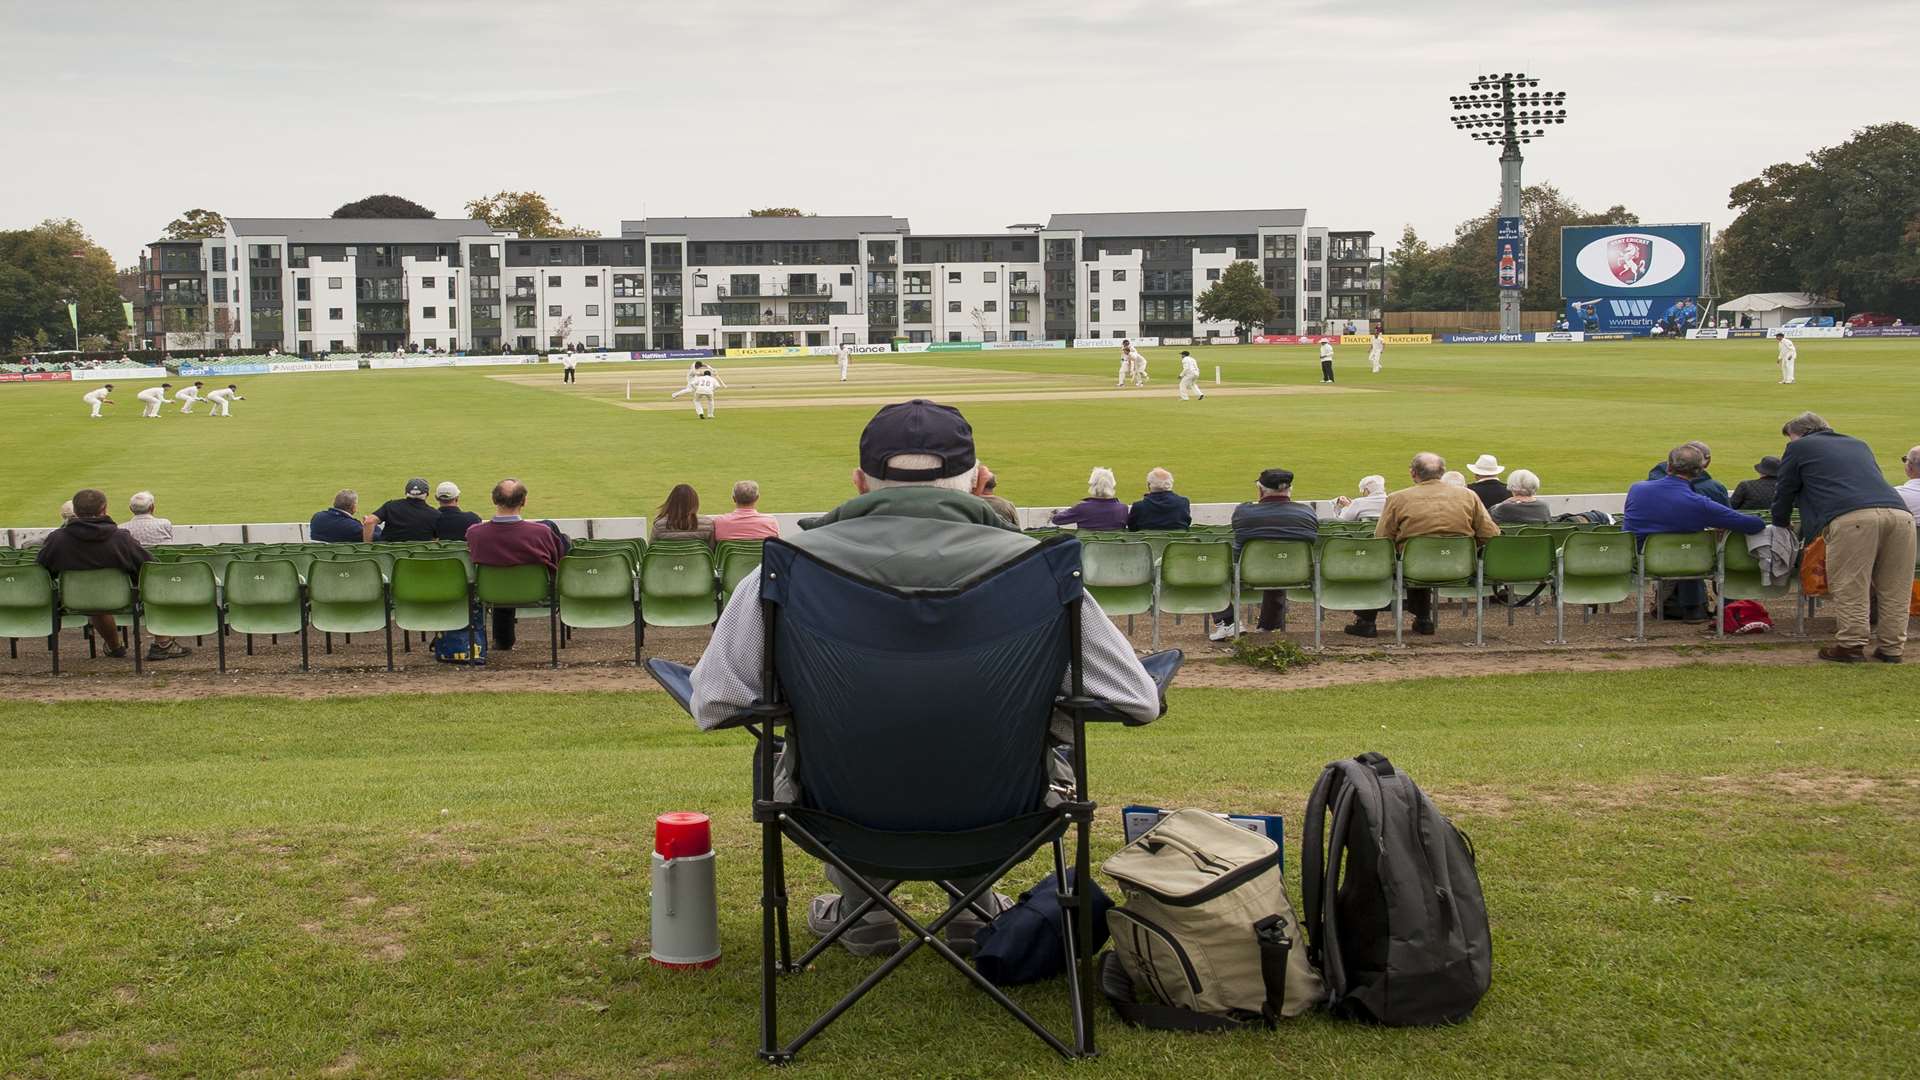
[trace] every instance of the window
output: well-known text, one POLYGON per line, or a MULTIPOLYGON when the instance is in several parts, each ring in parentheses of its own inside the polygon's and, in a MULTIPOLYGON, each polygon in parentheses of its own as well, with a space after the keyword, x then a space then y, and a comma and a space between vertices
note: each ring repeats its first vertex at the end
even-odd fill
POLYGON ((1111 280, 1117 282, 1123 281, 1127 280, 1127 271, 1123 269, 1111 270, 1111 280))
POLYGON ((547 275, 547 287, 552 288, 557 288, 561 287, 562 279, 560 275, 547 275))
POLYGON ((549 347, 557 349, 564 347, 564 336, 557 334, 549 336, 549 347))
POLYGON ((585 306, 585 315, 588 317, 596 317, 600 314, 599 305, 590 304, 585 306))
POLYGON ((393 263, 391 246, 380 245, 372 247, 373 264, 378 267, 390 267, 393 263))
POLYGON ((844 287, 851 287, 853 283, 853 274, 849 272, 839 274, 839 284, 844 287))
POLYGON ((1221 272, 1220 268, 1207 268, 1205 276, 1207 281, 1216 281, 1220 280, 1221 272))
POLYGON ((983 311, 988 312, 997 312, 997 300, 987 300, 983 302, 983 311))
POLYGON ((548 318, 557 318, 562 316, 562 306, 556 304, 547 306, 548 318))
POLYGON ((962 273, 958 271, 949 271, 947 281, 951 284, 957 284, 962 283, 963 279, 962 273))
POLYGON ((707 347, 710 343, 710 334, 695 334, 695 347, 707 347))
POLYGON ((437 348, 437 338, 425 338, 422 342, 423 348, 430 350, 437 348))
POLYGON ((447 298, 452 299, 457 298, 457 280, 450 276, 447 280, 447 298))
MULTIPOLYGON (((645 335, 640 333, 631 334, 614 334, 613 339, 613 348, 620 350, 639 350, 645 347, 644 343, 645 335)), ((699 335, 701 345, 705 345, 705 335, 699 335)))
POLYGON ((344 351, 344 342, 339 339, 331 339, 329 342, 329 352, 335 352, 344 351))
POLYGON ((557 265, 563 262, 562 249, 559 245, 549 245, 547 251, 547 263, 551 265, 557 265))
POLYGON ((983 282, 990 284, 997 283, 997 271, 985 271, 982 276, 983 282))
POLYGON ((1310 236, 1307 241, 1306 252, 1306 259, 1310 262, 1320 261, 1322 257, 1322 238, 1317 236, 1310 236))
POLYGON ((583 286, 589 288, 597 288, 599 284, 599 274, 584 275, 583 286))
POLYGON ((931 292, 931 271, 905 271, 903 279, 902 292, 909 294, 925 294, 931 292))
POLYGON ((600 345, 600 339, 599 335, 587 335, 586 340, 587 347, 592 348, 598 348, 600 345))
POLYGON ((913 331, 908 331, 908 338, 910 342, 917 343, 927 343, 930 339, 930 332, 922 330, 915 330, 913 331))
POLYGON ((211 270, 223 273, 226 269, 226 250, 223 246, 212 249, 211 258, 211 270))
POLYGON ((639 274, 615 274, 612 278, 612 289, 614 297, 639 297, 645 295, 645 287, 644 276, 639 274))
POLYGON ((904 307, 904 321, 908 323, 931 323, 931 300, 906 300, 904 307))
POLYGON ((1126 310, 1126 299, 1117 298, 1111 301, 1110 310, 1117 312, 1121 312, 1126 310))
POLYGON ((1088 275, 1089 281, 1089 292, 1100 292, 1100 271, 1096 270, 1091 270, 1088 275))
POLYGON ((600 261, 599 244, 585 244, 582 249, 582 265, 597 265, 600 261))
MULTIPOLYGON (((517 254, 522 257, 530 257, 531 253, 531 245, 522 244, 517 246, 517 254)), ((523 339, 521 340, 530 342, 530 339, 523 339)))
POLYGON ((641 303, 614 303, 613 308, 613 321, 616 326, 640 326, 645 325, 645 305, 641 303))
POLYGON ((339 290, 343 288, 343 277, 329 277, 327 280, 327 287, 331 290, 339 290))
POLYGON ((344 318, 344 312, 342 308, 335 307, 328 309, 328 319, 334 321, 342 321, 344 318))
POLYGON ((295 283, 296 299, 302 301, 307 301, 311 299, 310 293, 311 285, 310 280, 306 278, 298 278, 295 283))
POLYGON ((962 301, 954 300, 948 302, 948 307, 947 309, 949 313, 962 313, 962 301))
POLYGON ((1309 292, 1317 292, 1322 290, 1322 268, 1318 266, 1308 266, 1307 271, 1307 282, 1306 287, 1309 292))
POLYGON ((532 298, 535 294, 535 278, 531 276, 516 276, 513 294, 515 298, 532 298))
POLYGON ((431 289, 435 287, 435 278, 431 276, 426 276, 422 278, 422 289, 431 289))
POLYGON ((478 303, 471 306, 472 316, 475 322, 490 321, 497 321, 501 316, 501 305, 496 304, 478 303))
POLYGON ((998 339, 998 335, 996 331, 985 331, 984 334, 983 340, 987 342, 996 342, 998 339))
POLYGON ((212 298, 215 303, 225 303, 228 298, 227 278, 217 278, 212 280, 212 298))
POLYGON ((1089 300, 1089 322, 1099 322, 1101 317, 1100 306, 1100 300, 1089 300))
POLYGON ((1023 330, 1012 330, 1009 337, 1013 341, 1018 341, 1023 342, 1029 340, 1027 331, 1023 330))
POLYGON ((514 327, 520 329, 533 328, 536 324, 536 317, 535 308, 531 305, 515 305, 514 327))
POLYGON ((305 308, 297 309, 297 330, 309 333, 312 329, 312 320, 311 309, 305 308))
POLYGON ((281 296, 280 281, 279 277, 261 277, 257 276, 250 279, 249 288, 250 296, 255 300, 279 300, 281 296))
POLYGON ((1013 322, 1024 322, 1029 321, 1029 305, 1027 300, 1012 300, 1010 304, 1009 318, 1013 322))

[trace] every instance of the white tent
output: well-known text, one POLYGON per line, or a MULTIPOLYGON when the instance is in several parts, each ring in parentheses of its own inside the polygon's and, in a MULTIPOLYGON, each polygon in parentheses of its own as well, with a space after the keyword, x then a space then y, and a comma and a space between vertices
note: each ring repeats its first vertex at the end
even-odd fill
POLYGON ((1842 308, 1839 302, 1801 292, 1767 292, 1748 294, 1719 305, 1719 312, 1736 316, 1743 314, 1752 315, 1752 325, 1759 327, 1776 327, 1794 318, 1817 315, 1842 308))

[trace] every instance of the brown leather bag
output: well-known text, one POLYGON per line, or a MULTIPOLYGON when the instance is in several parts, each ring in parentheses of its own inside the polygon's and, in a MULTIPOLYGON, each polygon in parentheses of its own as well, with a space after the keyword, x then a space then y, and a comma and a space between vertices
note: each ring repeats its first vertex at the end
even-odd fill
POLYGON ((1803 595, 1810 597, 1827 596, 1829 591, 1826 569, 1826 547, 1824 536, 1816 536, 1804 546, 1800 566, 1801 588, 1803 595))

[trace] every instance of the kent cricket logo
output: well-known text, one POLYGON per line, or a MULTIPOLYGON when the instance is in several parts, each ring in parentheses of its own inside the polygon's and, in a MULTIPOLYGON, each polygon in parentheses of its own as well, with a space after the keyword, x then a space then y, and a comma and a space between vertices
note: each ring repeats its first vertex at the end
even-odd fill
POLYGON ((1624 233, 1598 237, 1582 247, 1575 257, 1575 266, 1581 276, 1597 284, 1638 289, 1652 287, 1673 279, 1686 269, 1687 255, 1679 245, 1663 237, 1641 233, 1624 233))

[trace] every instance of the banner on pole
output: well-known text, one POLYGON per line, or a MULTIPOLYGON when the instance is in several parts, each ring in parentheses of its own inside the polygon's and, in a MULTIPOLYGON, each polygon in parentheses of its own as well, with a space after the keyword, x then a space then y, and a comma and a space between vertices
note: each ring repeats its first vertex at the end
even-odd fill
POLYGON ((1525 241, 1522 217, 1497 217, 1496 238, 1497 264, 1497 282, 1499 287, 1505 289, 1516 289, 1525 288, 1527 284, 1525 241))

